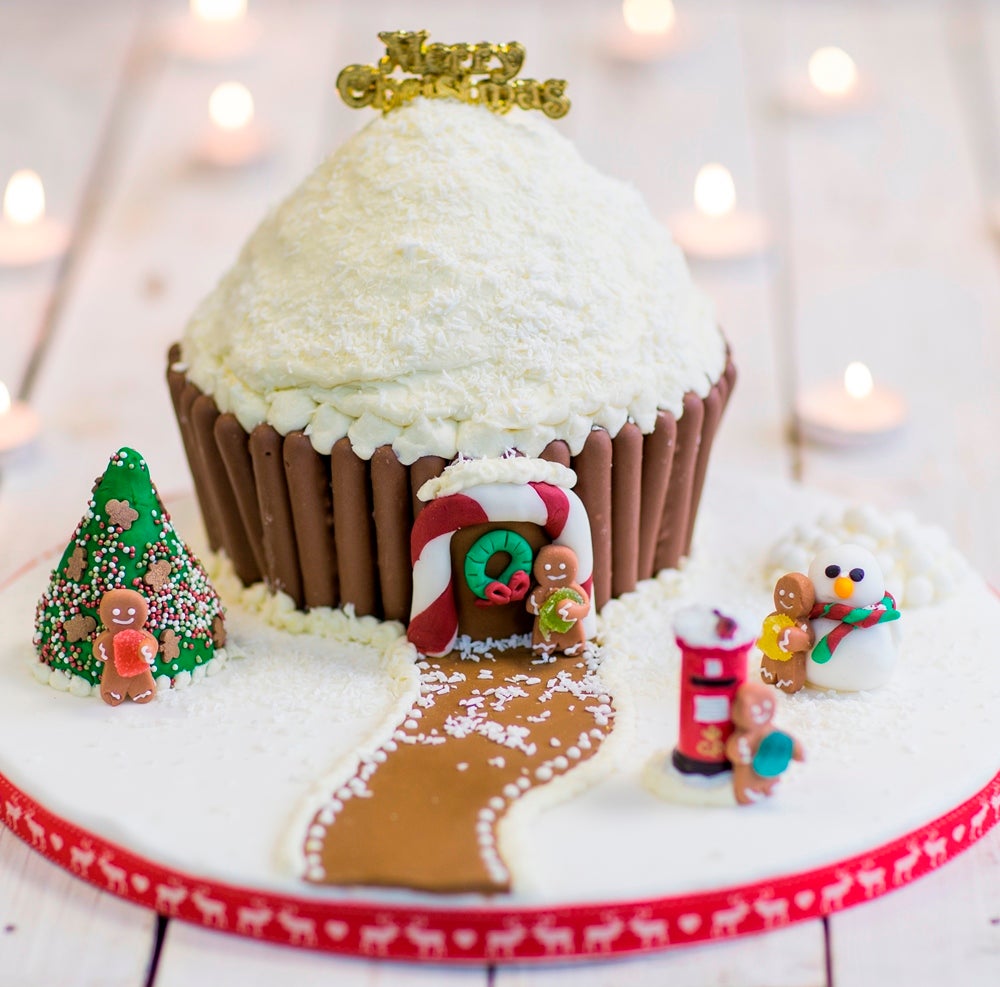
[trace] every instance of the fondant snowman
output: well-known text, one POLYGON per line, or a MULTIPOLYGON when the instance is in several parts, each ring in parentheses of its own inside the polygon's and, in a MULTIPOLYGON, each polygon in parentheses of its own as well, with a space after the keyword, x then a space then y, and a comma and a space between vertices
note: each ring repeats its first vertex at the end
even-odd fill
POLYGON ((807 681, 816 686, 844 691, 870 690, 882 686, 891 675, 897 656, 897 641, 893 623, 900 615, 892 596, 886 592, 883 574, 873 554, 859 545, 842 544, 820 552, 811 563, 808 575, 815 589, 815 604, 810 615, 815 638, 807 664, 807 681))

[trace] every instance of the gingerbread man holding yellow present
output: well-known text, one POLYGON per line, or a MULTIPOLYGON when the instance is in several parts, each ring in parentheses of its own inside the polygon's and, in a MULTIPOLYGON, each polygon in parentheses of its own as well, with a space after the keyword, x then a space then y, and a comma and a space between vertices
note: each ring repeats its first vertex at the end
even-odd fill
POLYGON ((761 676, 764 682, 790 694, 797 692, 805 686, 808 653, 815 640, 814 632, 808 618, 815 602, 815 593, 812 582, 803 573, 788 573, 777 581, 774 592, 775 611, 765 618, 758 644, 762 653, 761 676))

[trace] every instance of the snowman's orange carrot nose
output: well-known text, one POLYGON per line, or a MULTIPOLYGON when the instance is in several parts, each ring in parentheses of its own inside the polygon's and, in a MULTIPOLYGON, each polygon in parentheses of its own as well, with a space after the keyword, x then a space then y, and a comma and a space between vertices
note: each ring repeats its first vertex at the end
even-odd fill
POLYGON ((847 576, 841 576, 835 580, 833 587, 837 596, 842 599, 847 599, 852 595, 855 583, 847 576))

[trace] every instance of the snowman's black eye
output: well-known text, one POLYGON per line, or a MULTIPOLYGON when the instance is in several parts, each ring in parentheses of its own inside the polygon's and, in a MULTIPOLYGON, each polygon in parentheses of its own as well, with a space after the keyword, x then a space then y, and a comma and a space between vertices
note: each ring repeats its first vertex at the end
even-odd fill
POLYGON ((849 575, 852 581, 859 583, 865 578, 865 571, 861 568, 855 568, 850 571, 849 575))
POLYGON ((841 572, 841 568, 837 565, 833 564, 826 567, 825 572, 826 577, 833 579, 839 576, 841 572))

